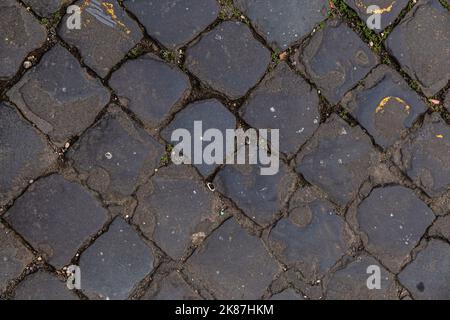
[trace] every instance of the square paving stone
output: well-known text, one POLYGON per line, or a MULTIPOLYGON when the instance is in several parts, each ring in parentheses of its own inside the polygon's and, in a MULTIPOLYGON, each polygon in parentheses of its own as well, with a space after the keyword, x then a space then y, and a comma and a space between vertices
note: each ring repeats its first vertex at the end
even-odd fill
POLYGON ((25 194, 15 201, 14 205, 5 215, 5 220, 32 245, 34 249, 43 253, 49 262, 58 268, 68 264, 85 241, 89 240, 107 221, 107 212, 91 194, 78 184, 64 180, 61 175, 52 175, 37 181, 31 185, 25 194))
POLYGON ((134 14, 145 27, 148 34, 159 41, 166 47, 172 49, 186 44, 192 40, 206 28, 215 21, 218 16, 220 9, 218 3, 214 0, 204 0, 200 1, 184 0, 158 0, 154 1, 142 0, 125 0, 124 4, 128 10, 134 14))
POLYGON ((20 68, 23 61, 29 53, 43 45, 46 40, 47 35, 45 27, 41 25, 37 19, 23 7, 14 0, 3 0, 0 4, 0 30, 2 30, 2 35, 0 38, 0 80, 5 80, 14 76, 20 68))
POLYGON ((399 275, 399 280, 411 293, 415 299, 426 300, 450 300, 450 292, 449 288, 450 278, 450 245, 440 240, 431 240, 428 244, 426 248, 419 253, 413 262, 408 265, 399 275))
POLYGON ((0 103, 0 166, 1 170, 0 179, 0 206, 6 205, 10 201, 16 196, 28 185, 30 180, 33 180, 45 173, 57 159, 57 155, 51 148, 43 137, 29 124, 22 118, 14 108, 4 103, 0 103))
POLYGON ((296 59, 298 67, 308 75, 314 83, 316 83, 330 103, 337 104, 347 92, 351 89, 368 74, 371 69, 377 65, 379 59, 363 41, 346 24, 336 20, 331 20, 326 23, 325 27, 317 31, 298 55, 296 59))
POLYGON ((378 154, 374 148, 368 136, 359 127, 350 127, 346 122, 336 115, 333 114, 324 125, 321 126, 316 134, 297 157, 296 160, 297 165, 296 170, 302 174, 308 181, 317 186, 329 194, 332 199, 342 205, 346 204, 355 197, 361 185, 369 176, 369 169, 377 163, 378 159, 378 154))
POLYGON ((143 300, 164 300, 169 301, 178 300, 176 301, 185 300, 199 300, 200 296, 189 286, 177 272, 172 272, 157 284, 150 288, 150 290, 144 295, 143 300))
POLYGON ((450 128, 438 114, 434 114, 431 116, 426 116, 424 123, 421 129, 413 135, 403 146, 401 150, 402 159, 402 164, 409 176, 432 197, 439 196, 448 191, 450 186, 450 128))
POLYGON ((154 258, 152 250, 146 245, 133 228, 120 218, 117 218, 110 226, 108 231, 100 237, 81 255, 80 262, 80 267, 82 275, 82 290, 90 299, 122 300, 127 298, 139 282, 153 270, 154 266, 154 258))
POLYGON ((357 257, 353 262, 349 263, 346 267, 335 272, 327 286, 327 293, 326 298, 332 300, 398 300, 398 295, 399 293, 395 281, 395 276, 380 265, 380 263, 372 257, 365 255, 357 257), (381 289, 369 289, 367 285, 368 278, 374 273, 369 273, 371 265, 380 268, 381 273, 380 278, 381 289))
POLYGON ((159 165, 161 157, 165 154, 164 147, 131 120, 120 110, 113 110, 108 113, 93 127, 89 129, 68 153, 68 158, 73 161, 74 168, 80 173, 84 174, 88 184, 91 188, 104 194, 115 194, 125 196, 131 195, 140 184, 144 183, 159 165))
POLYGON ((319 126, 320 117, 319 110, 319 98, 317 92, 304 80, 289 68, 287 64, 282 63, 272 72, 267 75, 259 86, 253 91, 240 111, 242 118, 251 126, 260 129, 272 128, 280 130, 280 151, 290 155, 296 153, 300 148, 313 134, 319 126))
POLYGON ((441 5, 438 0, 420 0, 416 6, 406 16, 398 26, 392 32, 386 42, 387 49, 391 52, 399 62, 401 66, 409 75, 413 79, 418 83, 425 95, 432 96, 445 87, 450 79, 450 12, 441 5))
POLYGON ((389 147, 393 144, 405 133, 407 129, 411 128, 421 114, 425 113, 427 109, 425 102, 421 100, 417 93, 411 90, 401 76, 395 71, 384 65, 381 65, 372 71, 362 84, 358 86, 355 90, 348 93, 343 100, 342 104, 351 114, 369 133, 379 145, 385 148, 389 147))
POLYGON ((244 23, 227 21, 222 23, 202 37, 199 42, 188 49, 186 55, 186 67, 195 75, 215 90, 223 93, 232 99, 238 99, 245 95, 264 75, 270 63, 271 57, 270 51, 268 50, 254 38, 249 28, 244 23))
POLYGON ((395 21, 402 11, 408 4, 409 0, 343 0, 354 10, 355 10, 359 17, 365 22, 375 13, 368 13, 368 7, 375 5, 379 7, 378 11, 381 15, 381 28, 373 30, 377 33, 380 33, 395 21))
MULTIPOLYGON (((301 204, 293 202, 290 211, 290 218, 285 218, 279 221, 269 234, 269 242, 272 249, 282 262, 289 266, 300 270, 302 273, 311 283, 323 277, 349 249, 348 236, 348 228, 343 219, 337 216, 331 204, 324 200, 319 199, 306 204, 301 204)), ((297 192, 304 192, 300 190, 297 192)))
POLYGON ((407 260, 411 251, 417 244, 435 218, 434 214, 428 206, 415 196, 411 190, 400 186, 392 186, 390 187, 378 188, 373 190, 369 197, 364 200, 358 207, 358 221, 361 231, 367 236, 363 238, 365 246, 371 253, 382 261, 384 265, 392 271, 396 273, 400 271, 402 266, 407 260))
POLYGON ((67 27, 67 20, 69 15, 65 16, 59 26, 58 34, 69 44, 78 48, 85 63, 103 78, 108 75, 112 67, 119 63, 134 46, 140 41, 143 36, 138 24, 128 16, 120 6, 116 0, 102 1, 104 0, 81 0, 74 3, 80 7, 82 11, 81 16, 82 19, 81 28, 72 30, 67 27))
POLYGON ((112 76, 109 82, 111 86, 116 92, 121 102, 135 114, 147 126, 153 128, 158 126, 169 114, 174 106, 190 94, 191 87, 188 76, 183 73, 179 70, 149 55, 137 59, 128 61, 116 72, 112 76))
POLYGON ((9 282, 14 279, 19 277, 23 271, 33 260, 33 255, 20 241, 18 237, 13 234, 13 232, 8 229, 0 222, 0 259, 1 263, 0 272, 0 294, 6 289, 9 282))
POLYGON ((329 9, 328 1, 324 0, 308 1, 310 0, 287 0, 283 1, 263 0, 235 0, 237 7, 249 17, 252 23, 261 35, 268 40, 275 49, 285 49, 294 43, 302 39, 310 33, 316 25, 327 18, 329 9))
POLYGON ((290 195, 294 190, 297 180, 295 173, 291 172, 288 167, 281 163, 280 164, 279 172, 274 175, 262 175, 258 165, 227 165, 219 171, 214 180, 217 190, 227 197, 231 198, 240 209, 249 217, 259 224, 264 225, 270 224, 273 220, 276 214, 280 212, 286 204, 290 195))
MULTIPOLYGON (((211 99, 190 104, 177 114, 174 119, 161 133, 162 137, 171 144, 176 145, 179 141, 172 141, 171 138, 174 131, 178 129, 184 129, 188 130, 191 136, 191 155, 183 154, 199 171, 202 175, 206 177, 213 173, 217 165, 215 164, 207 164, 201 159, 203 161, 196 161, 194 153, 195 144, 195 140, 201 140, 202 150, 206 150, 206 147, 212 143, 203 139, 204 132, 210 129, 218 129, 222 134, 225 139, 227 129, 234 130, 236 127, 236 119, 232 113, 217 100, 211 99), (202 128, 202 132, 196 132, 194 129, 194 122, 201 121, 202 128)), ((222 150, 224 155, 222 163, 224 163, 227 156, 226 150, 222 150)))
POLYGON ((28 276, 16 287, 14 299, 19 300, 78 300, 77 296, 67 288, 66 282, 61 281, 55 276, 43 271, 39 271, 28 276))
POLYGON ((25 116, 37 126, 40 130, 49 135, 52 140, 59 145, 63 145, 69 139, 85 130, 95 119, 97 115, 108 102, 110 98, 108 91, 101 84, 98 80, 92 77, 82 68, 77 60, 65 49, 58 45, 45 54, 40 64, 27 73, 7 94, 11 101, 15 103, 25 116))
POLYGON ((217 299, 234 300, 253 300, 260 299, 272 281, 275 275, 279 271, 279 267, 273 258, 267 252, 261 240, 250 235, 236 223, 234 219, 231 219, 226 222, 208 238, 203 248, 197 250, 187 263, 187 268, 199 282, 201 282, 217 299))
POLYGON ((148 184, 139 189, 138 194, 139 205, 134 216, 133 221, 143 232, 149 238, 155 241, 162 250, 175 259, 179 259, 183 257, 189 247, 196 244, 196 235, 203 235, 203 239, 210 232, 215 222, 219 221, 219 214, 221 210, 212 193, 205 186, 204 182, 200 179, 194 169, 188 166, 173 166, 160 169, 148 184))
POLYGON ((23 3, 32 8, 34 12, 43 17, 49 17, 57 11, 63 6, 67 5, 72 2, 70 1, 72 0, 23 0, 23 3))

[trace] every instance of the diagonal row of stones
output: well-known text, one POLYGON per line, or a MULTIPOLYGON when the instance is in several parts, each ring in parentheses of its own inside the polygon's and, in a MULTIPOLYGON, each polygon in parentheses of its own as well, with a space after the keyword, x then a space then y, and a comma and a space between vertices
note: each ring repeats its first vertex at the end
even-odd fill
MULTIPOLYGON (((228 21, 216 23, 221 7, 213 0, 201 4, 181 3, 173 6, 165 1, 151 2, 132 0, 120 4, 110 0, 113 11, 95 11, 96 0, 86 7, 83 1, 74 2, 89 12, 81 30, 65 29, 67 16, 58 25, 59 44, 54 45, 31 70, 27 71, 6 93, 8 102, 1 104, 2 167, 0 205, 10 209, 2 215, 0 252, 5 263, 1 273, 0 293, 35 260, 31 248, 58 270, 75 259, 83 269, 84 297, 120 299, 129 297, 141 280, 159 268, 160 253, 180 262, 183 273, 168 271, 156 285, 152 283, 143 298, 191 297, 240 298, 262 298, 270 285, 269 296, 303 298, 294 290, 283 289, 293 286, 305 296, 322 297, 324 287, 328 298, 359 297, 398 298, 403 287, 415 298, 446 297, 448 290, 433 274, 439 273, 448 278, 449 247, 448 236, 449 127, 438 114, 425 114, 428 108, 422 97, 411 89, 396 70, 384 64, 345 23, 329 18, 310 35, 311 30, 327 17, 328 1, 304 2, 301 12, 295 0, 282 3, 236 0, 235 5, 251 20, 251 29, 244 22, 228 21), (205 128, 234 128, 242 123, 257 128, 280 127, 281 147, 285 159, 278 174, 272 177, 259 176, 256 167, 207 166, 185 167, 161 166, 160 160, 173 128, 190 128, 194 120, 202 120, 205 128), (123 61, 123 57, 142 40, 142 29, 160 46, 186 53, 183 69, 189 76, 151 52, 123 61), (339 103, 360 126, 353 127, 334 114, 321 124, 320 95, 333 106, 339 103), (383 265, 384 290, 373 293, 365 289, 365 269, 372 264, 383 265), (294 46, 298 49, 292 60, 270 68, 270 54, 294 46), (213 93, 207 100, 187 102, 197 93, 191 79, 213 93), (58 165, 55 147, 64 153, 64 166, 58 165), (210 193, 204 181, 212 181, 220 193, 210 193), (76 48, 82 65, 67 49, 76 48), (249 227, 261 240, 243 230, 241 225, 249 227), (228 105, 243 98, 242 106, 228 105), (111 90, 118 99, 111 105, 111 90), (428 241, 423 234, 435 237, 428 241)), ((428 98, 447 87, 450 78, 448 38, 449 14, 438 1, 420 1, 394 30, 386 42, 389 51, 428 98), (418 27, 421 41, 411 36, 418 27), (440 54, 425 49, 433 46, 440 54)), ((45 44, 46 30, 20 5, 10 0, 1 5, 4 25, 10 25, 1 48, 6 54, 1 63, 0 80, 13 78, 27 54, 45 44)), ((14 289, 16 297, 56 297, 75 298, 54 275, 41 271, 28 276, 14 289)), ((23 1, 42 17, 48 17, 69 1, 28 1, 23 1)), ((384 21, 392 23, 408 1, 400 1, 384 21)), ((364 1, 347 1, 364 20, 364 1)))

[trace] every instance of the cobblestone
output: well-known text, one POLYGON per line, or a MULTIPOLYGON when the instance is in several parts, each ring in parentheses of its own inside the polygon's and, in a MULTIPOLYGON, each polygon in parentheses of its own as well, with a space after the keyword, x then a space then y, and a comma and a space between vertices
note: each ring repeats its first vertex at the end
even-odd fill
POLYGON ((306 73, 317 85, 330 103, 335 104, 340 101, 347 91, 351 89, 368 74, 371 69, 378 63, 378 59, 369 48, 349 27, 337 20, 331 20, 326 23, 325 27, 317 31, 297 55, 296 62, 300 70, 306 73))
POLYGON ((199 42, 187 50, 186 67, 195 75, 214 89, 225 94, 232 99, 238 99, 245 95, 263 76, 270 63, 270 52, 260 43, 254 38, 251 32, 245 24, 237 22, 224 22, 202 37, 199 42))
POLYGON ((0 206, 5 205, 19 195, 22 190, 28 185, 30 181, 44 174, 56 160, 56 155, 41 135, 19 115, 17 111, 10 106, 2 103, 0 106, 0 145, 2 146, 0 152, 0 167, 3 169, 0 177, 0 206))
POLYGON ((141 39, 143 35, 137 23, 129 17, 119 5, 116 0, 110 0, 107 2, 100 2, 104 5, 96 5, 94 1, 88 1, 87 4, 83 0, 75 2, 82 10, 82 23, 81 28, 72 30, 67 27, 67 22, 68 16, 66 15, 59 27, 58 34, 69 44, 78 49, 85 63, 102 77, 106 77, 112 68, 122 60, 125 56, 141 39))
POLYGON ((378 6, 381 13, 381 28, 373 30, 378 33, 382 32, 384 30, 395 21, 404 8, 408 5, 408 0, 398 0, 394 1, 390 0, 344 0, 358 15, 363 21, 367 21, 373 13, 368 12, 368 8, 373 5, 378 6))
POLYGON ((158 171, 148 184, 142 187, 138 193, 139 205, 135 214, 134 221, 148 238, 153 239, 158 245, 163 250, 173 258, 178 259, 183 257, 189 247, 199 244, 219 221, 221 209, 220 204, 213 194, 206 187, 192 168, 172 166, 158 171))
POLYGON ((99 81, 93 78, 81 67, 76 59, 66 50, 60 46, 56 46, 47 53, 40 64, 28 73, 7 93, 9 98, 15 103, 25 116, 56 143, 63 146, 66 141, 79 134, 94 122, 97 115, 109 101, 109 94, 99 81))
POLYGON ((329 8, 328 2, 324 0, 314 1, 303 0, 299 1, 295 0, 288 0, 283 2, 266 0, 261 1, 249 0, 237 0, 236 4, 251 20, 260 34, 268 40, 274 48, 284 50, 291 45, 307 36, 313 29, 317 25, 324 20, 327 16, 329 8))
POLYGON ((271 176, 266 176, 260 175, 260 170, 257 166, 241 165, 236 167, 230 165, 223 168, 217 175, 214 182, 218 190, 231 199, 253 220, 262 225, 268 224, 274 220, 275 215, 281 211, 285 205, 291 192, 297 181, 295 175, 289 171, 289 169, 282 165, 279 172, 275 175, 271 176))
POLYGON ((31 7, 35 13, 36 12, 39 15, 43 17, 51 17, 51 15, 58 11, 62 6, 68 5, 71 1, 69 0, 23 0, 23 3, 31 7))
POLYGON ((241 110, 241 115, 246 122, 253 127, 258 128, 278 128, 280 131, 280 151, 290 155, 296 153, 300 148, 313 134, 319 126, 320 117, 318 105, 319 103, 319 98, 316 92, 301 77, 297 75, 284 63, 276 68, 273 72, 267 75, 255 91, 251 94, 246 103, 241 110))
MULTIPOLYGON (((174 120, 162 131, 161 135, 167 142, 171 143, 171 136, 174 131, 178 129, 187 129, 192 137, 191 150, 194 150, 194 139, 202 139, 202 150, 208 145, 207 141, 203 141, 201 136, 199 136, 194 130, 194 121, 202 121, 202 133, 209 129, 217 129, 224 133, 228 129, 235 129, 237 124, 236 119, 231 112, 218 101, 214 99, 201 101, 190 104, 175 116, 174 120)), ((198 164, 192 156, 188 155, 183 155, 186 157, 192 162, 202 175, 206 177, 213 173, 217 166, 218 165, 210 165, 203 162, 198 164)), ((228 155, 224 153, 224 161, 228 155)))
POLYGON ((448 267, 450 260, 450 247, 448 243, 445 243, 439 240, 431 240, 423 251, 418 254, 417 258, 402 271, 399 276, 400 282, 405 285, 412 294, 415 299, 439 299, 446 300, 450 299, 450 293, 448 289, 448 283, 450 280, 450 271, 448 267), (439 277, 435 276, 439 273, 439 277))
POLYGON ((356 127, 351 127, 344 121, 333 114, 324 125, 322 125, 317 133, 306 146, 303 151, 298 154, 297 159, 297 171, 303 175, 310 182, 321 188, 331 196, 336 201, 342 205, 346 204, 355 197, 361 185, 368 177, 370 167, 376 164, 377 154, 371 143, 370 139, 364 134, 362 130, 356 127))
POLYGON ((39 271, 26 277, 15 290, 15 300, 77 300, 78 298, 75 294, 67 289, 66 282, 60 280, 55 276, 43 271, 39 271))
POLYGON ((175 105, 189 95, 191 87, 189 82, 189 78, 179 70, 168 65, 154 57, 147 55, 136 60, 126 62, 118 71, 113 74, 109 83, 116 92, 120 99, 121 103, 127 107, 147 126, 151 128, 155 128, 165 120, 173 109, 175 105))
POLYGON ((213 0, 196 1, 182 0, 180 1, 172 0, 150 1, 142 0, 125 0, 124 4, 141 22, 145 27, 148 33, 168 48, 172 49, 186 44, 192 40, 214 21, 218 17, 219 11, 219 6, 217 2, 213 0))
POLYGON ((376 255, 388 268, 397 273, 408 258, 411 251, 417 244, 435 218, 433 212, 420 200, 416 197, 412 191, 400 186, 392 186, 373 190, 369 197, 362 202, 358 209, 358 219, 361 230, 368 237, 363 239, 368 250, 376 255))
MULTIPOLYGON (((131 299, 135 300, 246 299, 298 300, 306 299, 449 299, 450 121, 450 17, 448 0, 331 0, 234 0, 122 0, 3 0, 0 6, 0 187, 0 299, 131 299), (207 129, 231 130, 252 128, 272 130, 267 149, 280 160, 278 173, 266 176, 260 156, 258 165, 206 164, 203 154, 188 155, 195 164, 174 165, 172 157, 177 151, 171 137, 175 129, 186 129, 198 144, 207 129), (81 267, 81 290, 69 291, 64 284, 68 264, 81 267), (367 6, 379 5, 382 29, 372 31, 367 28, 367 6), (80 28, 76 26, 77 12, 64 13, 69 4, 81 7, 80 28), (371 291, 368 286, 377 284, 375 266, 381 271, 381 289, 371 291), (202 134, 194 134, 194 121, 202 121, 202 134), (278 148, 272 131, 279 128, 280 139, 278 148)), ((210 141, 201 141, 202 153, 210 141)), ((223 155, 225 161, 237 153, 223 155)), ((250 148, 240 142, 238 148, 250 148)))
POLYGON ((130 196, 140 184, 144 183, 159 165, 161 158, 165 151, 163 147, 153 138, 131 121, 122 111, 113 109, 111 113, 104 116, 101 121, 87 131, 85 135, 75 144, 68 154, 68 158, 72 160, 75 169, 79 172, 84 174, 88 184, 91 188, 106 195, 130 196))
POLYGON ((0 5, 0 27, 3 31, 0 40, 0 80, 4 80, 13 77, 19 70, 23 61, 29 53, 43 45, 46 40, 47 33, 44 27, 40 25, 38 21, 26 10, 14 0, 4 0, 0 5))
POLYGON ((88 297, 93 299, 112 300, 125 299, 131 294, 133 290, 144 277, 150 274, 154 267, 155 259, 151 249, 144 243, 133 228, 120 218, 117 218, 109 227, 107 232, 98 238, 81 256, 80 263, 80 267, 83 272, 83 285, 82 290, 88 297))
POLYGON ((16 200, 12 208, 6 213, 5 218, 33 247, 44 255, 50 263, 57 267, 61 267, 68 264, 82 245, 86 241, 98 231, 107 220, 107 212, 97 200, 79 185, 65 180, 60 175, 52 175, 37 181, 31 185, 23 196, 16 200))
POLYGON ((144 295, 143 299, 150 300, 166 300, 170 301, 177 300, 199 300, 200 298, 198 294, 189 286, 177 272, 172 272, 153 288, 152 288, 144 295))
POLYGON ((411 90, 401 76, 393 70, 383 65, 373 70, 365 80, 362 85, 360 85, 353 91, 347 94, 342 104, 349 110, 351 114, 368 132, 375 139, 376 143, 385 148, 389 147, 402 137, 405 134, 406 130, 411 128, 421 114, 425 113, 428 110, 426 105, 415 92, 411 90))
MULTIPOLYGON (((283 263, 290 267, 298 268, 310 283, 314 283, 322 278, 350 248, 350 241, 351 237, 350 232, 344 221, 337 215, 333 207, 329 202, 319 199, 304 203, 300 197, 294 197, 290 209, 290 217, 283 219, 277 223, 270 233, 269 239, 271 247, 283 263)), ((308 192, 300 189, 298 193, 308 192)))
POLYGON ((4 292, 7 287, 9 282, 19 277, 24 270, 33 260, 33 254, 22 244, 17 236, 13 234, 13 232, 5 227, 1 222, 0 225, 0 257, 2 262, 2 266, 0 270, 0 293, 4 292))
POLYGON ((187 269, 192 272, 195 278, 213 291, 213 295, 219 299, 256 299, 260 298, 268 287, 279 268, 264 248, 263 243, 257 238, 251 236, 244 230, 233 220, 229 220, 208 238, 203 248, 196 252, 187 262, 187 269))
POLYGON ((421 129, 410 137, 410 139, 406 141, 401 150, 401 163, 408 175, 419 185, 423 187, 430 196, 437 196, 447 192, 450 185, 450 128, 442 119, 439 115, 434 114, 431 116, 426 115, 424 123, 421 129))
POLYGON ((404 70, 408 73, 410 77, 417 81, 424 93, 428 96, 432 96, 444 87, 450 79, 450 28, 447 27, 450 23, 450 12, 441 5, 438 0, 421 0, 390 35, 386 43, 388 49, 398 60, 404 70))

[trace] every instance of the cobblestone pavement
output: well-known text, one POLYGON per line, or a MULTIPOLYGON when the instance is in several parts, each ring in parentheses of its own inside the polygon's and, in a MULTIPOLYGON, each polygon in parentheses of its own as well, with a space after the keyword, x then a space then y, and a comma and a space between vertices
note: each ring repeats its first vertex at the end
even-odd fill
POLYGON ((450 299, 450 5, 448 1, 326 0, 161 0, 85 1, 57 0, 1 0, 0 9, 0 297, 4 299, 435 299, 450 299), (208 128, 280 128, 282 161, 278 175, 261 177, 256 166, 174 166, 169 159, 171 130, 181 127, 189 128, 194 120, 202 120, 208 128), (367 7, 373 3, 382 7, 382 30, 370 31, 365 24, 367 7), (66 267, 73 264, 81 267, 81 290, 66 289, 66 267), (81 6, 82 29, 69 30, 67 7, 73 4, 81 6), (367 289, 368 267, 376 265, 381 270, 381 290, 367 289))

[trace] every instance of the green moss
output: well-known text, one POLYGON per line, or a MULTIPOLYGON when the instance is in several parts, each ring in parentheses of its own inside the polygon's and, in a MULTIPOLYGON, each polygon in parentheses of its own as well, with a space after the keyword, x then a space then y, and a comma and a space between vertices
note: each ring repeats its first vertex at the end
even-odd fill
POLYGON ((162 50, 161 55, 164 60, 170 63, 175 63, 176 59, 176 53, 174 51, 166 50, 162 50))

